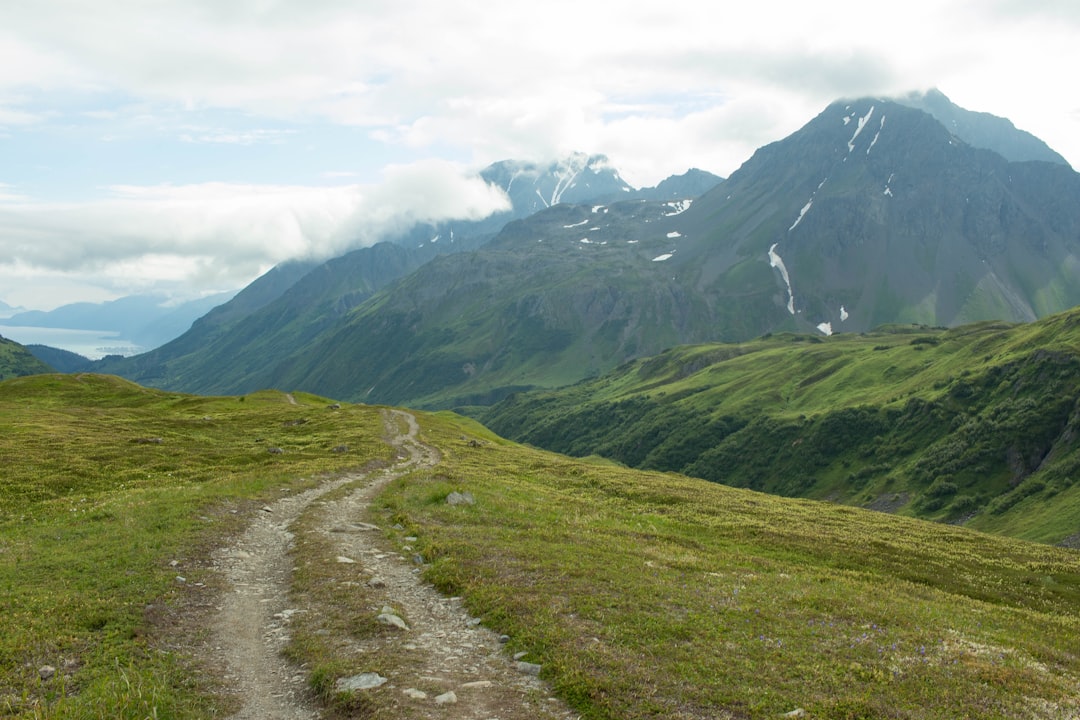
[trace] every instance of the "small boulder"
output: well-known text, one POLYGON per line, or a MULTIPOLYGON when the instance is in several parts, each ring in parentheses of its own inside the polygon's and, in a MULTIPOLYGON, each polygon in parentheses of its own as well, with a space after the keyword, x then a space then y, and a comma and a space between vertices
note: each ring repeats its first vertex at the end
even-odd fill
POLYGON ((382 624, 392 627, 398 628, 402 630, 409 630, 408 626, 402 618, 395 613, 384 608, 382 612, 375 619, 382 624))
POLYGON ((524 674, 534 676, 539 676, 542 667, 541 665, 524 661, 517 661, 517 669, 524 674))
POLYGON ((339 692, 346 692, 360 690, 372 689, 380 686, 387 682, 387 678, 383 677, 377 673, 371 672, 367 672, 345 678, 339 678, 335 684, 335 689, 339 692))
POLYGON ((447 504, 454 506, 461 505, 475 505, 475 499, 471 492, 465 492, 461 493, 454 491, 448 495, 446 500, 447 504))
POLYGON ((457 703, 457 696, 453 691, 449 691, 440 695, 436 696, 434 700, 437 705, 452 704, 457 703))

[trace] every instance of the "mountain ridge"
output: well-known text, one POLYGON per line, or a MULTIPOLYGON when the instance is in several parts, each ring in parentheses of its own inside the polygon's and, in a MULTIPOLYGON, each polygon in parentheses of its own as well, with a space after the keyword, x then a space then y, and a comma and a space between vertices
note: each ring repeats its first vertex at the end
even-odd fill
MULTIPOLYGON (((406 263, 364 291, 350 294, 348 275, 331 270, 309 297, 295 287, 241 322, 247 327, 215 345, 214 361, 172 357, 100 367, 148 383, 188 391, 231 392, 267 387, 302 389, 348 399, 428 407, 490 403, 520 389, 565 385, 675 345, 712 341, 739 341, 774 332, 816 333, 866 331, 887 323, 954 325, 986 319, 1030 320, 1080 304, 1080 177, 1066 165, 1037 161, 1009 162, 996 152, 967 144, 927 112, 879 97, 833 103, 791 136, 762 147, 729 178, 695 199, 560 203, 509 221, 491 238, 474 235, 475 250, 458 234, 452 252, 409 240, 402 247, 429 254, 425 262, 406 263)), ((581 155, 544 176, 540 167, 511 163, 493 166, 492 177, 517 194, 526 209, 584 191, 630 195, 603 157, 581 155)))

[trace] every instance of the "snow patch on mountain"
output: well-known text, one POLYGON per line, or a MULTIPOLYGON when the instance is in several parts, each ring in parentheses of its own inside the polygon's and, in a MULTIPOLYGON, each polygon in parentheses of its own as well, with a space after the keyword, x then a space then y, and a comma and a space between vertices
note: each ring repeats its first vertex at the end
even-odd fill
POLYGON ((653 258, 651 262, 662 262, 667 260, 673 257, 673 253, 665 253, 653 258))
POLYGON ((846 309, 842 304, 840 310, 840 318, 841 322, 847 321, 849 314, 846 309))
POLYGON ((817 192, 824 186, 828 179, 828 177, 820 182, 818 186, 807 202, 802 208, 797 218, 789 228, 789 232, 793 231, 801 222, 806 214, 811 208, 817 192))
POLYGON ((816 326, 818 330, 827 336, 831 336, 833 333, 832 327, 830 322, 822 322, 816 326))
POLYGON ((800 224, 804 217, 811 207, 813 202, 813 195, 800 211, 799 215, 792 225, 789 228, 789 232, 793 230, 800 224))
POLYGON ((673 210, 664 214, 667 218, 678 215, 686 211, 691 205, 693 201, 690 199, 684 199, 686 200, 672 201, 665 204, 673 210))
POLYGON ((677 231, 667 232, 666 238, 673 239, 677 238, 682 237, 681 233, 677 231))
POLYGON ((569 229, 582 226, 589 222, 588 218, 577 223, 570 224, 562 226, 565 229, 569 229))
POLYGON ((856 130, 847 144, 849 149, 849 153, 854 151, 854 142, 861 133, 872 116, 875 108, 875 106, 871 106, 867 114, 859 118, 856 130))
POLYGON ((774 243, 769 249, 768 254, 770 266, 778 269, 787 287, 788 295, 787 309, 791 315, 795 315, 794 304, 794 298, 789 273, 780 255, 775 251, 778 243, 774 243))
POLYGON ((869 156, 870 151, 878 141, 881 131, 884 128, 886 116, 882 115, 878 131, 875 134, 866 152, 869 156))

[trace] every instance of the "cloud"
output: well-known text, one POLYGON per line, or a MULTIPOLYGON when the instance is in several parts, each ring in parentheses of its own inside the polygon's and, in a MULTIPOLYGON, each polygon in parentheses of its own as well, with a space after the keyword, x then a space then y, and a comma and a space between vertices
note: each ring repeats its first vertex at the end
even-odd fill
POLYGON ((180 186, 113 186, 109 197, 101 201, 67 204, 29 202, 0 188, 0 255, 8 260, 0 268, 0 275, 46 273, 93 275, 97 283, 120 293, 158 283, 187 286, 190 292, 239 288, 270 266, 293 258, 322 259, 376 242, 415 223, 457 219, 478 219, 509 206, 504 193, 443 160, 389 167, 381 184, 328 187, 274 186, 209 183, 180 186))
POLYGON ((381 184, 312 188, 303 184, 373 177, 380 166, 432 157, 455 158, 479 166, 505 159, 544 161, 575 151, 606 154, 629 182, 643 187, 693 166, 728 176, 760 146, 790 134, 836 98, 937 86, 963 107, 999 114, 1041 137, 1080 168, 1080 118, 1076 101, 1062 81, 1062 69, 1080 64, 1080 5, 1070 0, 911 0, 895 11, 867 12, 840 0, 799 3, 771 0, 722 5, 692 0, 677 7, 636 1, 618 6, 569 0, 450 3, 427 0, 154 0, 0 2, 0 140, 20 152, 5 155, 0 188, 0 253, 14 248, 34 266, 115 271, 163 276, 166 264, 185 277, 241 277, 287 256, 330 253, 431 214, 482 212, 493 204, 481 188, 456 186, 435 166, 389 167, 381 184), (112 186, 107 199, 79 205, 21 201, 17 194, 53 192, 87 198, 96 186, 112 186), (111 138, 105 150, 87 139, 111 138), (139 258, 169 258, 158 266, 139 258))

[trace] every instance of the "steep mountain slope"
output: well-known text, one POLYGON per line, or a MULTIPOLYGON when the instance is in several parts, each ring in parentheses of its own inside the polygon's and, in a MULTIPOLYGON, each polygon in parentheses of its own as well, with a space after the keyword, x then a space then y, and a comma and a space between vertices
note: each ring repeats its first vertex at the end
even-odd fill
POLYGON ((477 415, 506 437, 574 455, 600 454, 640 468, 676 471, 727 484, 785 495, 819 498, 900 512, 1043 541, 1080 543, 1080 313, 1078 309, 1028 325, 981 323, 948 330, 901 326, 873 333, 829 337, 781 334, 736 345, 687 346, 619 368, 603 378, 554 392, 517 395, 477 415))
POLYGON ((387 283, 418 268, 436 254, 435 248, 412 249, 389 243, 381 243, 369 248, 363 248, 311 268, 276 297, 248 313, 224 305, 220 314, 210 314, 195 324, 190 332, 152 352, 128 358, 109 357, 95 364, 95 371, 119 374, 136 382, 164 388, 184 388, 192 392, 213 393, 239 387, 252 370, 275 358, 286 357, 316 337, 338 318, 387 283))
POLYGON ((18 343, 0 336, 0 380, 36 374, 53 372, 52 368, 37 358, 26 348, 18 343))
POLYGON ((666 236, 662 226, 690 202, 636 202, 603 206, 557 206, 510 225, 482 251, 438 258, 357 308, 318 341, 254 380, 255 385, 282 387, 318 387, 327 394, 367 401, 441 405, 493 401, 511 391, 534 385, 562 385, 605 370, 627 357, 653 353, 692 337, 711 337, 716 325, 713 314, 702 298, 690 295, 664 266, 677 239, 666 236))
MULTIPOLYGON (((768 321, 757 330, 867 330, 889 321, 952 325, 984 319, 1030 320, 1080 304, 1080 284, 1075 282, 1080 265, 1080 176, 1066 166, 1041 162, 1010 163, 996 153, 967 145, 928 114, 890 101, 868 99, 836 103, 788 139, 762 148, 721 187, 704 196, 676 221, 674 229, 686 236, 671 264, 696 291, 745 305, 746 293, 758 294, 770 278, 775 286, 768 321)), ((769 311, 755 298, 748 304, 759 313, 769 311)))

